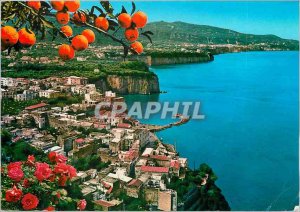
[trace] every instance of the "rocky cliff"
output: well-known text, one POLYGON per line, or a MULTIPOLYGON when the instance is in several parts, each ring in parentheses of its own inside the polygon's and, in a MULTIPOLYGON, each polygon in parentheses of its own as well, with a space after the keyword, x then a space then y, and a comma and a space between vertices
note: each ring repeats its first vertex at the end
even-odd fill
POLYGON ((99 80, 95 82, 97 88, 103 91, 107 90, 111 90, 119 94, 147 94, 158 93, 160 92, 158 78, 156 75, 144 76, 127 76, 113 75, 109 75, 104 79, 99 79, 99 80))
POLYGON ((174 64, 180 64, 191 63, 195 63, 208 62, 214 60, 214 59, 213 55, 207 55, 203 56, 194 56, 170 57, 158 57, 152 56, 151 59, 151 65, 157 65, 174 64))

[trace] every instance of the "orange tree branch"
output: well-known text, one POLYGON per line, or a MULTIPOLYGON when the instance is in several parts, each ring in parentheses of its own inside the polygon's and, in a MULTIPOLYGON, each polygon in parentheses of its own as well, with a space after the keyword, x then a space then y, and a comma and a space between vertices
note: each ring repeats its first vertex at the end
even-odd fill
POLYGON ((67 36, 58 28, 51 22, 50 22, 43 17, 45 16, 43 16, 40 14, 39 14, 32 8, 23 3, 24 2, 17 1, 18 3, 19 4, 24 7, 31 10, 32 14, 39 17, 40 18, 45 22, 51 23, 51 27, 47 27, 50 28, 55 29, 62 37, 67 39, 70 43, 71 41, 71 39, 67 36))
MULTIPOLYGON (((100 33, 105 35, 105 36, 109 37, 114 41, 118 42, 119 43, 123 46, 124 50, 132 52, 133 54, 137 54, 138 53, 122 40, 107 32, 88 23, 82 23, 81 25, 88 27, 95 30, 100 33)), ((19 4, 26 8, 30 9, 33 14, 39 17, 44 21, 50 22, 44 18, 41 14, 36 13, 36 11, 22 2, 18 1, 19 4)), ((67 36, 51 22, 52 28, 56 29, 64 38, 68 39, 69 42, 71 42, 71 38, 70 38, 67 36)), ((55 17, 55 15, 53 14, 46 14, 44 15, 55 17)), ((71 19, 70 21, 73 23, 75 22, 71 19)))
POLYGON ((92 25, 88 23, 83 23, 83 25, 95 30, 100 33, 104 34, 106 36, 110 37, 112 40, 117 42, 121 44, 124 48, 125 49, 129 50, 130 51, 135 54, 136 54, 138 53, 129 46, 122 40, 118 38, 113 35, 112 35, 105 31, 92 25))

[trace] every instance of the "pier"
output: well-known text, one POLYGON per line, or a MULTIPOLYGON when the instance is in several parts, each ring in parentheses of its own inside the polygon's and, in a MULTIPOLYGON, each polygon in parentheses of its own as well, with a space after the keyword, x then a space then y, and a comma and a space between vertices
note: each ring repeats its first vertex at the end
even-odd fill
POLYGON ((157 132, 170 128, 174 126, 179 126, 186 123, 190 120, 190 117, 187 117, 180 114, 178 114, 175 116, 179 118, 179 121, 174 122, 166 125, 158 125, 146 124, 142 124, 141 126, 147 129, 152 132, 157 132))

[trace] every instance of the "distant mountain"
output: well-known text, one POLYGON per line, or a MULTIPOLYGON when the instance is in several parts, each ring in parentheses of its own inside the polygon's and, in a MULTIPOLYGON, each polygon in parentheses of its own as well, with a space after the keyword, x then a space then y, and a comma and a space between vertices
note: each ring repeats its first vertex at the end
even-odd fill
POLYGON ((241 33, 228 29, 220 28, 211 26, 191 24, 182 22, 166 22, 162 21, 160 22, 154 22, 150 23, 146 26, 145 30, 149 30, 154 33, 153 37, 153 41, 157 43, 189 43, 194 44, 201 43, 206 44, 210 43, 215 44, 237 44, 235 43, 243 44, 272 43, 292 45, 299 46, 299 41, 288 39, 283 39, 277 36, 273 35, 261 35, 247 34, 241 33))
MULTIPOLYGON (((251 44, 257 44, 262 43, 273 44, 277 46, 288 47, 292 49, 298 49, 299 45, 299 41, 295 40, 288 39, 284 39, 274 35, 261 35, 247 34, 241 33, 228 29, 221 28, 205 25, 199 25, 181 22, 167 22, 162 21, 158 22, 152 22, 147 24, 143 31, 147 31, 149 30, 153 32, 152 40, 156 47, 167 44, 180 44, 184 43, 195 44, 240 44, 244 45, 251 44)), ((109 38, 98 34, 96 37, 96 44, 101 45, 105 45, 109 44, 113 45, 117 44, 109 38)), ((80 34, 83 28, 72 24, 74 34, 80 34)), ((122 39, 124 31, 125 30, 121 29, 115 34, 122 39)), ((141 36, 140 40, 141 39, 146 41, 147 37, 141 36)))
MULTIPOLYGON (((179 21, 175 22, 167 22, 161 21, 159 22, 151 22, 147 24, 143 31, 151 31, 155 34, 152 37, 154 45, 153 47, 159 47, 167 45, 167 46, 171 47, 175 44, 238 44, 246 45, 251 44, 268 44, 272 48, 287 50, 299 50, 299 41, 290 39, 284 39, 279 37, 275 35, 261 35, 247 34, 234 31, 233 30, 216 27, 205 25, 199 25, 182 22, 179 21)), ((96 45, 119 45, 113 41, 108 37, 96 33, 96 45)), ((84 28, 74 25, 74 24, 70 24, 73 29, 74 34, 80 34, 84 28)), ((124 38, 124 29, 120 29, 115 35, 120 38, 124 38)), ((56 38, 56 42, 64 42, 64 39, 60 38, 56 38)), ((139 40, 148 41, 146 37, 140 36, 139 40)), ((52 37, 47 37, 46 42, 52 41, 52 37)), ((54 18, 49 18, 54 22, 54 18)), ((58 27, 60 26, 56 24, 58 27)))

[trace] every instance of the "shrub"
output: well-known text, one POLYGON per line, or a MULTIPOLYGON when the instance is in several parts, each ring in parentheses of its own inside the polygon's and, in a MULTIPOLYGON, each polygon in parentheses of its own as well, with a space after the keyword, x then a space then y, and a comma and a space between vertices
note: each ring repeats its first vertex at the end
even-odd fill
POLYGON ((7 165, 2 166, 1 170, 2 190, 3 198, 6 199, 2 201, 2 208, 8 210, 41 210, 56 209, 58 210, 66 208, 73 211, 77 206, 80 210, 84 210, 86 204, 86 200, 79 200, 70 198, 66 189, 65 190, 66 185, 70 185, 70 180, 77 175, 76 170, 73 166, 66 164, 67 158, 64 156, 54 152, 50 152, 45 162, 37 162, 33 155, 29 155, 26 161, 22 161, 12 162, 7 165))

